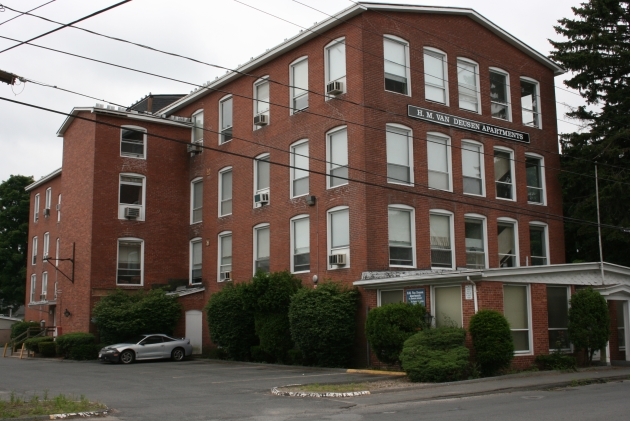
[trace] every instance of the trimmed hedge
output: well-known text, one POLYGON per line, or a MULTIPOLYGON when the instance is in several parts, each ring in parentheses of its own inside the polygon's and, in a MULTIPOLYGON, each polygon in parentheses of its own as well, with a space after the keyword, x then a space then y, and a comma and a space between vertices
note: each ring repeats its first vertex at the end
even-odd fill
POLYGON ((95 338, 94 334, 77 332, 61 335, 56 338, 56 353, 59 355, 69 359, 78 360, 96 359, 98 356, 98 346, 95 342, 95 338))
POLYGON ((351 363, 353 346, 355 339, 356 321, 355 319, 359 295, 357 289, 346 289, 333 283, 325 283, 314 289, 301 288, 291 299, 289 310, 289 317, 291 336, 297 347, 302 353, 303 364, 330 367, 346 367, 351 363))
POLYGON ((42 357, 48 358, 55 357, 56 355, 56 346, 55 342, 49 341, 51 342, 40 342, 38 345, 39 353, 40 353, 42 357))
POLYGON ((43 337, 36 337, 27 339, 24 343, 25 344, 25 348, 29 350, 30 351, 37 352, 41 352, 39 348, 39 347, 42 343, 53 342, 54 338, 52 337, 47 336, 43 337))
POLYGON ((404 370, 412 382, 443 382, 460 380, 466 378, 470 370, 469 357, 469 351, 464 345, 466 334, 464 329, 452 327, 441 327, 436 329, 424 330, 410 337, 404 344, 400 359, 404 370))
POLYGON ((535 362, 541 370, 576 370, 577 363, 576 358, 570 355, 563 354, 554 352, 556 353, 545 355, 540 355, 535 358, 535 362))
POLYGON ((400 363, 399 357, 402 351, 404 342, 410 337, 424 328, 425 322, 424 318, 426 311, 425 307, 421 305, 415 305, 404 303, 394 303, 371 309, 368 314, 365 328, 367 339, 374 353, 381 362, 388 364, 395 364, 400 363))
POLYGON ((10 334, 11 339, 15 339, 16 338, 25 332, 30 328, 40 328, 40 323, 36 322, 30 322, 22 321, 24 322, 19 322, 12 325, 11 328, 11 336, 10 334))
POLYGON ((509 367, 514 355, 514 347, 513 340, 509 324, 506 318, 499 312, 492 310, 481 310, 471 318, 469 325, 469 331, 472 337, 475 354, 475 360, 479 365, 482 376, 492 376, 500 370, 509 367))

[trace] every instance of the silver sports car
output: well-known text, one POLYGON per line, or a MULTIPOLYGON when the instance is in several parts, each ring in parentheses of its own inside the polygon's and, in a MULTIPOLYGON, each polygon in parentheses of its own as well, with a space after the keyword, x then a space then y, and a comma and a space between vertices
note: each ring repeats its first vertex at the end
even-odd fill
POLYGON ((176 361, 180 361, 192 354, 192 346, 189 339, 183 338, 175 338, 162 334, 147 334, 140 335, 124 342, 108 346, 101 349, 98 356, 99 360, 129 364, 137 360, 170 358, 176 361))

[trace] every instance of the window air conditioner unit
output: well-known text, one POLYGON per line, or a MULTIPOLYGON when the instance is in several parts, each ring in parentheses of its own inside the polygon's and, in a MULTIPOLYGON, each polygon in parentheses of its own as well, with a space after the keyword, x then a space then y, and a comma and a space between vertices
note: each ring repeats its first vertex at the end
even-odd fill
POLYGON ((61 204, 57 204, 56 207, 56 211, 60 211, 61 209, 61 204))
POLYGON ((327 85, 326 93, 329 95, 338 95, 343 93, 343 82, 337 81, 336 82, 332 82, 328 84, 327 85))
POLYGON ((45 217, 49 217, 50 215, 50 208, 45 208, 43 212, 43 213, 45 217))
POLYGON ((48 261, 49 257, 49 255, 48 254, 44 254, 42 259, 43 259, 44 262, 48 261))
POLYGON ((138 208, 137 208, 128 207, 124 208, 124 214, 125 218, 131 219, 135 219, 139 218, 140 214, 140 209, 138 208))
POLYGON ((202 152, 202 148, 200 144, 194 143, 190 143, 192 144, 187 144, 187 151, 188 153, 197 154, 202 152))
POLYGON ((231 281, 232 279, 232 275, 231 271, 220 272, 220 281, 231 281))
POLYGON ((255 203, 258 204, 264 205, 269 203, 270 197, 269 191, 265 193, 260 193, 255 195, 254 198, 255 203))
POLYGON ((267 115, 263 114, 261 114, 254 117, 254 125, 259 126, 264 126, 268 124, 269 123, 269 119, 267 115))
POLYGON ((329 265, 345 266, 347 261, 346 256, 346 254, 332 254, 334 255, 329 255, 329 265))

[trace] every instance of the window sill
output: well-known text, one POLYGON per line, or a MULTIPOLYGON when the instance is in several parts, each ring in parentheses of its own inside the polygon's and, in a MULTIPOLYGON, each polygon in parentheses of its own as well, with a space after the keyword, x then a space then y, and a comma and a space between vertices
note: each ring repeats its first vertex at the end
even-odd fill
MULTIPOLYGON (((342 187, 347 186, 351 183, 347 183, 331 187, 332 186, 327 186, 327 190, 331 190, 342 187)), ((327 177, 331 177, 333 176, 329 176, 327 177)))
POLYGON ((299 272, 292 271, 291 274, 308 274, 312 271, 311 270, 308 270, 304 271, 297 271, 299 272))
POLYGON ((499 200, 511 202, 516 202, 516 200, 514 199, 503 198, 499 197, 495 197, 496 200, 499 200))
POLYGON ((480 194, 468 193, 463 191, 463 195, 471 196, 475 197, 479 197, 481 198, 486 197, 486 194, 480 194))
POLYGON ((546 203, 536 202, 529 202, 531 201, 527 202, 529 205, 542 206, 546 206, 546 203))
POLYGON ((223 142, 220 141, 219 144, 220 146, 223 145, 230 143, 233 139, 232 138, 228 140, 223 142))
POLYGON ((292 116, 303 113, 303 112, 308 111, 309 107, 304 107, 306 108, 295 110, 291 110, 290 112, 290 116, 292 116))
POLYGON ((387 181, 387 184, 391 184, 403 186, 408 187, 415 187, 415 183, 414 182, 408 183, 403 182, 387 181))
POLYGON ((429 190, 440 191, 446 192, 453 193, 453 189, 446 190, 444 189, 435 188, 428 186, 428 188, 429 190))
POLYGON ((411 97, 411 94, 406 94, 394 91, 388 90, 389 89, 384 89, 384 92, 391 93, 407 97, 411 97))
POLYGON ((123 158, 128 158, 135 159, 146 160, 146 158, 145 156, 135 155, 125 155, 121 154, 120 157, 123 158))
POLYGON ((232 215, 232 213, 228 213, 230 214, 219 215, 218 218, 224 218, 232 215))
POLYGON ((512 123, 512 120, 510 119, 505 119, 498 117, 491 116, 492 119, 494 119, 510 123, 512 123))
POLYGON ((427 99, 424 100, 430 104, 441 105, 447 107, 449 107, 449 104, 447 103, 442 103, 434 101, 427 99))
POLYGON ((392 268, 400 268, 416 270, 416 266, 398 265, 394 265, 390 264, 389 267, 392 268))
POLYGON ((470 110, 461 108, 459 106, 459 111, 462 111, 467 112, 481 116, 482 114, 481 112, 477 111, 470 110))
POLYGON ((191 222, 190 225, 193 225, 200 224, 204 221, 199 221, 195 222, 191 222))

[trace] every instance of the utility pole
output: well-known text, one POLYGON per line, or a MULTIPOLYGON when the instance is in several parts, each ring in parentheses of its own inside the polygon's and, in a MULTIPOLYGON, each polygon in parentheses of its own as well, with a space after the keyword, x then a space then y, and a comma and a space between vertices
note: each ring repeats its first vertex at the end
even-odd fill
POLYGON ((600 258, 601 280, 603 286, 605 282, 604 273, 603 254, 602 250, 601 227, 600 213, 599 202, 599 194, 598 179, 597 164, 595 161, 595 172, 596 194, 597 216, 598 230, 599 250, 600 258))

